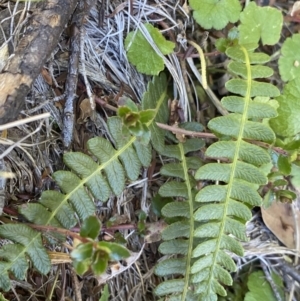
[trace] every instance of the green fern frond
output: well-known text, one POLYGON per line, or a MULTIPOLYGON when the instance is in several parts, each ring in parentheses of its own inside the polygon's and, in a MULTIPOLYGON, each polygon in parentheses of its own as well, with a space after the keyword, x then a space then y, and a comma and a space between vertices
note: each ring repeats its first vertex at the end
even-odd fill
MULTIPOLYGON (((64 163, 69 167, 71 171, 58 171, 53 174, 54 179, 60 188, 61 192, 55 191, 44 191, 38 203, 31 203, 20 207, 19 212, 29 221, 35 224, 69 229, 77 223, 76 214, 82 222, 95 212, 94 199, 105 201, 113 194, 118 195, 123 191, 126 179, 135 180, 139 177, 141 166, 149 166, 152 157, 150 145, 138 137, 132 135, 119 117, 110 117, 108 121, 109 132, 114 141, 112 142, 100 137, 90 139, 87 144, 90 155, 77 152, 71 152, 64 155, 64 163)), ((6 290, 10 289, 9 270, 13 273, 17 279, 23 279, 26 273, 25 256, 28 255, 36 269, 44 274, 50 270, 50 262, 46 251, 42 243, 40 233, 28 227, 21 225, 0 225, 0 237, 9 239, 17 244, 7 246, 0 249, 0 256, 2 260, 0 266, 0 288, 6 290)), ((151 109, 155 112, 154 118, 145 125, 150 128, 153 145, 158 141, 164 140, 164 132, 157 127, 155 122, 166 122, 168 117, 167 104, 167 77, 163 74, 149 83, 147 91, 142 102, 143 107, 151 109)), ((50 234, 56 238, 63 238, 60 236, 50 234)))
POLYGON ((272 143, 276 138, 271 128, 259 121, 264 118, 276 117, 276 111, 266 102, 259 102, 260 97, 274 97, 279 95, 279 90, 270 84, 258 82, 254 79, 272 75, 272 70, 267 67, 253 64, 266 61, 266 55, 250 52, 242 46, 235 46, 227 50, 226 54, 234 60, 229 66, 229 70, 239 78, 232 79, 225 85, 229 91, 242 96, 231 96, 223 98, 222 103, 227 110, 233 112, 226 116, 214 118, 208 123, 208 127, 217 134, 231 137, 234 141, 219 141, 211 145, 207 150, 206 155, 221 159, 228 158, 231 163, 211 163, 199 168, 195 175, 197 180, 212 180, 219 184, 205 187, 196 194, 195 201, 200 203, 200 208, 196 210, 193 217, 200 225, 195 228, 193 235, 203 240, 192 252, 192 257, 196 260, 191 267, 192 281, 195 286, 195 292, 201 296, 201 300, 217 300, 217 295, 225 296, 226 292, 222 285, 232 285, 232 280, 229 273, 235 271, 235 265, 226 252, 231 252, 242 256, 243 250, 239 242, 247 239, 245 232, 245 222, 251 218, 250 207, 261 205, 261 198, 257 191, 258 186, 267 184, 267 178, 257 167, 270 162, 270 157, 266 151, 255 145, 250 144, 246 139, 262 141, 272 143))
POLYGON ((165 176, 177 178, 162 185, 159 191, 160 195, 166 197, 174 197, 178 200, 167 204, 162 208, 162 214, 168 219, 169 224, 162 233, 163 242, 158 249, 161 253, 167 255, 175 254, 179 257, 166 259, 158 264, 155 271, 157 275, 176 277, 159 284, 155 291, 158 296, 167 296, 168 300, 186 300, 217 301, 217 295, 226 296, 226 291, 223 286, 232 284, 231 272, 235 271, 236 267, 230 255, 232 253, 243 256, 243 249, 239 241, 247 240, 245 228, 245 222, 252 217, 250 207, 261 205, 261 198, 257 191, 258 187, 267 183, 267 178, 258 167, 271 161, 267 151, 247 140, 253 140, 271 143, 275 140, 275 136, 271 128, 261 121, 266 118, 272 118, 277 115, 276 111, 268 102, 270 97, 279 96, 279 90, 270 84, 256 81, 257 78, 263 78, 272 75, 272 69, 259 65, 268 61, 268 56, 264 54, 251 52, 242 46, 235 46, 227 49, 227 55, 234 61, 229 64, 229 69, 235 77, 226 84, 228 90, 238 95, 223 97, 222 102, 223 106, 231 113, 225 116, 212 119, 208 124, 209 128, 219 136, 231 137, 231 141, 218 141, 207 148, 206 155, 221 160, 228 159, 230 163, 210 163, 203 166, 199 159, 198 164, 193 157, 186 157, 186 153, 196 150, 196 139, 192 139, 178 146, 170 146, 170 156, 178 159, 180 163, 170 163, 163 166, 160 172, 165 176), (196 184, 195 180, 187 170, 198 169, 195 175, 196 180, 216 181, 215 185, 206 186, 198 192, 195 191, 196 184))
POLYGON ((167 259, 161 262, 156 266, 155 273, 161 276, 168 276, 181 275, 184 279, 174 279, 168 280, 159 284, 155 291, 158 296, 165 296, 171 294, 174 300, 192 300, 193 294, 190 288, 191 278, 191 271, 192 252, 194 245, 194 238, 191 234, 194 230, 195 225, 192 217, 196 207, 194 202, 196 181, 190 175, 189 170, 198 168, 203 164, 198 158, 190 157, 186 157, 186 153, 193 151, 193 145, 203 147, 203 142, 198 139, 193 139, 185 145, 180 143, 177 147, 177 150, 180 157, 180 162, 165 164, 161 171, 163 175, 181 179, 181 181, 172 180, 162 185, 158 193, 163 196, 170 196, 175 198, 182 197, 183 201, 176 201, 169 203, 162 208, 162 213, 165 217, 172 218, 176 218, 176 222, 170 223, 162 233, 162 239, 165 241, 160 245, 159 250, 162 254, 172 254, 183 255, 183 257, 167 259))
POLYGON ((0 286, 4 291, 8 291, 10 288, 10 284, 9 271, 11 271, 17 279, 24 279, 28 268, 27 255, 30 258, 34 266, 40 273, 45 274, 49 272, 51 266, 49 257, 43 245, 40 233, 24 225, 7 224, 0 226, 0 237, 4 237, 16 243, 14 244, 8 244, 3 246, 0 250, 0 286))

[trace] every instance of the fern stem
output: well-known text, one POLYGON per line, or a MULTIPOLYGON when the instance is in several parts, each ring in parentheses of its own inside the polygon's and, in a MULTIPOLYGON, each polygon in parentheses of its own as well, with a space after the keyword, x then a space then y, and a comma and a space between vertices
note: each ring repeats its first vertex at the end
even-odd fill
MULTIPOLYGON (((185 155, 184 150, 182 143, 179 143, 179 147, 182 163, 184 175, 185 183, 187 188, 188 194, 188 198, 190 213, 190 233, 194 233, 194 222, 192 217, 194 213, 193 201, 192 192, 192 188, 189 179, 188 169, 185 155)), ((189 238, 189 242, 188 251, 186 259, 186 268, 185 281, 184 288, 182 294, 181 301, 185 301, 190 283, 189 284, 190 280, 191 263, 193 247, 193 240, 194 236, 191 234, 189 238)))

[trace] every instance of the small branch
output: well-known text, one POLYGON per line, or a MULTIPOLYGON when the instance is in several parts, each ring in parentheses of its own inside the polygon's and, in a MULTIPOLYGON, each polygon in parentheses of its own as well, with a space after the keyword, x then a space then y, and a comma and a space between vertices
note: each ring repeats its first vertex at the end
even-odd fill
POLYGON ((264 142, 252 140, 245 140, 248 141, 250 143, 260 146, 267 149, 271 149, 276 152, 283 155, 288 155, 288 152, 283 149, 279 147, 276 147, 264 142))
POLYGON ((35 121, 36 121, 40 119, 45 119, 51 116, 50 113, 45 113, 41 114, 30 117, 15 121, 1 125, 0 126, 0 131, 1 131, 14 127, 18 126, 35 121))
POLYGON ((72 267, 70 267, 72 283, 73 283, 73 288, 76 300, 77 301, 82 301, 81 292, 81 287, 82 287, 79 283, 77 276, 77 274, 74 268, 72 267))
POLYGON ((78 28, 74 22, 71 26, 70 54, 69 60, 68 73, 65 89, 66 97, 63 120, 63 132, 62 130, 64 147, 69 148, 70 145, 73 139, 74 123, 75 116, 74 115, 74 104, 77 99, 76 91, 77 87, 78 74, 79 64, 79 56, 80 32, 78 28))
POLYGON ((103 107, 105 107, 114 112, 117 112, 118 109, 115 107, 107 103, 103 100, 100 98, 96 96, 94 96, 94 99, 96 103, 103 107))
POLYGON ((292 266, 287 263, 283 260, 282 261, 280 265, 281 268, 283 273, 286 274, 288 274, 292 279, 296 281, 300 284, 300 276, 299 271, 298 271, 292 266))
POLYGON ((80 0, 73 16, 72 21, 71 29, 70 52, 69 62, 68 75, 66 82, 66 99, 64 111, 63 124, 63 141, 65 148, 69 148, 71 143, 73 139, 74 123, 75 118, 74 109, 74 105, 77 99, 77 95, 76 95, 78 75, 79 64, 80 50, 82 50, 80 45, 80 41, 83 37, 80 32, 87 16, 91 8, 94 4, 94 0, 87 0, 89 1, 80 0))
POLYGON ((156 122, 157 126, 163 129, 167 130, 171 132, 180 134, 193 137, 204 138, 218 139, 214 134, 210 133, 197 132, 185 130, 178 127, 168 125, 156 122))
MULTIPOLYGON (((201 138, 206 139, 219 139, 217 136, 211 133, 196 132, 192 131, 185 130, 175 126, 171 126, 164 124, 156 122, 157 126, 165 130, 175 133, 188 136, 201 138)), ((271 149, 276 152, 287 156, 288 152, 279 147, 276 147, 264 142, 252 140, 245 140, 251 143, 260 146, 267 149, 271 149)))

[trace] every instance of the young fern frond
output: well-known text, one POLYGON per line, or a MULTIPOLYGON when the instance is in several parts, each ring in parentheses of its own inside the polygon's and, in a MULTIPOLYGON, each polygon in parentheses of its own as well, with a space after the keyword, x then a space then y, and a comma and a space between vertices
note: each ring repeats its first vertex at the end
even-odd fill
MULTIPOLYGON (((110 117, 107 122, 110 134, 113 139, 113 143, 101 137, 92 138, 86 143, 91 156, 78 152, 71 152, 64 155, 64 161, 71 171, 58 171, 53 174, 54 179, 60 188, 61 192, 48 190, 43 192, 38 203, 30 203, 20 207, 19 212, 29 221, 35 224, 69 229, 77 223, 76 216, 82 221, 95 212, 94 199, 107 201, 111 194, 119 195, 124 189, 126 177, 130 180, 135 180, 139 177, 141 167, 150 165, 151 158, 151 151, 150 144, 146 144, 136 136, 131 135, 127 127, 123 123, 121 117, 110 117)), ((28 265, 26 258, 27 254, 39 272, 46 274, 51 269, 50 261, 41 239, 41 234, 27 226, 19 224, 0 225, 0 236, 11 240, 17 244, 5 246, 0 249, 0 288, 6 291, 10 289, 9 272, 10 270, 17 279, 24 279, 28 265)), ((148 86, 148 90, 145 94, 145 102, 148 108, 155 111, 155 117, 145 125, 151 129, 152 144, 157 134, 161 134, 156 125, 155 121, 166 122, 167 117, 161 115, 161 107, 167 108, 167 83, 166 78, 163 74, 156 78, 148 86)))
POLYGON ((264 54, 250 52, 244 47, 239 45, 229 48, 225 53, 234 60, 228 66, 230 71, 240 77, 230 80, 225 86, 230 92, 241 95, 224 97, 221 102, 227 110, 233 112, 228 115, 215 118, 208 123, 208 127, 215 133, 231 137, 232 141, 219 141, 211 145, 206 152, 207 156, 222 159, 227 158, 231 163, 211 163, 201 167, 196 173, 195 178, 199 180, 209 180, 216 181, 215 185, 208 186, 199 191, 194 200, 199 203, 200 207, 193 215, 195 221, 201 224, 195 230, 193 235, 204 240, 193 251, 192 256, 196 260, 191 267, 192 279, 195 293, 201 296, 200 300, 217 300, 217 294, 224 296, 226 292, 222 285, 232 285, 232 280, 229 272, 235 271, 235 265, 228 252, 243 255, 243 250, 238 241, 247 240, 244 223, 251 218, 250 207, 261 205, 261 198, 257 191, 259 185, 267 184, 267 178, 258 167, 269 162, 271 158, 266 151, 258 146, 250 144, 246 139, 262 141, 270 143, 274 142, 275 136, 270 127, 260 121, 261 119, 274 117, 277 115, 276 111, 268 102, 268 97, 274 97, 279 95, 279 90, 270 84, 259 82, 254 79, 272 75, 272 70, 265 66, 258 65, 266 62, 269 58, 264 54))

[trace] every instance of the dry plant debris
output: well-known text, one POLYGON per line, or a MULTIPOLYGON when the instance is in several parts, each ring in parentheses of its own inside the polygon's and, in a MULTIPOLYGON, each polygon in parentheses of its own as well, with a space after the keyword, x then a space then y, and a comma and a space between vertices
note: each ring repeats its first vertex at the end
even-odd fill
MULTIPOLYGON (((229 74, 223 72, 227 60, 215 48, 214 43, 217 38, 226 36, 230 26, 223 31, 211 30, 208 37, 206 31, 195 23, 185 1, 100 1, 94 2, 80 1, 76 9, 77 2, 72 0, 60 0, 22 3, 2 0, 0 4, 0 151, 0 219, 2 223, 13 221, 23 222, 16 209, 16 205, 37 200, 43 190, 56 188, 51 176, 55 170, 63 169, 62 155, 67 148, 87 153, 86 143, 89 138, 99 136, 110 138, 105 118, 113 115, 121 99, 128 97, 139 103, 151 78, 138 73, 128 61, 124 44, 124 38, 130 30, 145 30, 143 23, 152 22, 172 41, 178 43, 176 51, 163 59, 177 92, 175 105, 171 101, 170 114, 174 121, 169 125, 160 125, 180 135, 191 135, 190 131, 175 129, 178 121, 195 119, 204 125, 217 114, 226 115, 227 111, 221 106, 219 99, 225 92, 224 84, 229 74), (201 86, 203 78, 198 69, 198 54, 187 46, 187 41, 192 39, 202 45, 206 56, 209 83, 205 94, 201 86), (3 127, 9 121, 16 122, 3 127)), ((157 300, 152 291, 160 280, 153 272, 155 264, 160 258, 157 248, 162 226, 150 209, 151 198, 162 183, 157 167, 165 163, 162 158, 156 157, 149 168, 143 172, 138 181, 129 184, 119 197, 113 197, 105 204, 97 203, 97 214, 104 223, 114 217, 118 217, 116 228, 127 241, 132 256, 119 263, 112 263, 107 273, 99 277, 88 274, 83 277, 76 276, 70 264, 69 250, 66 246, 54 247, 49 252, 53 265, 51 272, 47 277, 39 275, 33 268, 29 270, 26 282, 13 281, 13 289, 4 296, 9 300, 99 300, 102 284, 108 282, 111 300, 157 300), (131 226, 136 223, 139 209, 147 213, 150 233, 146 236, 147 245, 131 226), (120 216, 126 217, 120 222, 120 216)), ((254 216, 247 229, 251 241, 243 246, 246 250, 244 258, 235 258, 240 268, 257 259, 267 269, 283 270, 299 283, 295 269, 282 263, 282 258, 289 255, 293 260, 299 249, 299 235, 292 235, 299 232, 299 221, 292 220, 290 224, 284 220, 286 216, 279 206, 292 207, 281 203, 277 208, 263 210, 262 214, 266 227, 262 222, 259 213, 254 216), (289 224, 293 231, 287 235, 284 226, 276 230, 269 223, 276 219, 283 225, 289 224)), ((281 9, 285 15, 286 26, 283 32, 283 38, 299 30, 299 2, 285 1, 256 1, 261 5, 267 3, 281 9)), ((291 289, 296 297, 291 295, 290 300, 299 298, 299 284, 295 283, 291 289)), ((103 238, 109 240, 116 232, 104 231, 103 238)), ((264 51, 276 56, 279 46, 264 51)), ((209 133, 204 133, 205 139, 214 139, 209 133)), ((279 81, 276 74, 271 78, 275 83, 279 81)), ((293 208, 294 214, 298 218, 298 208, 293 208)))

